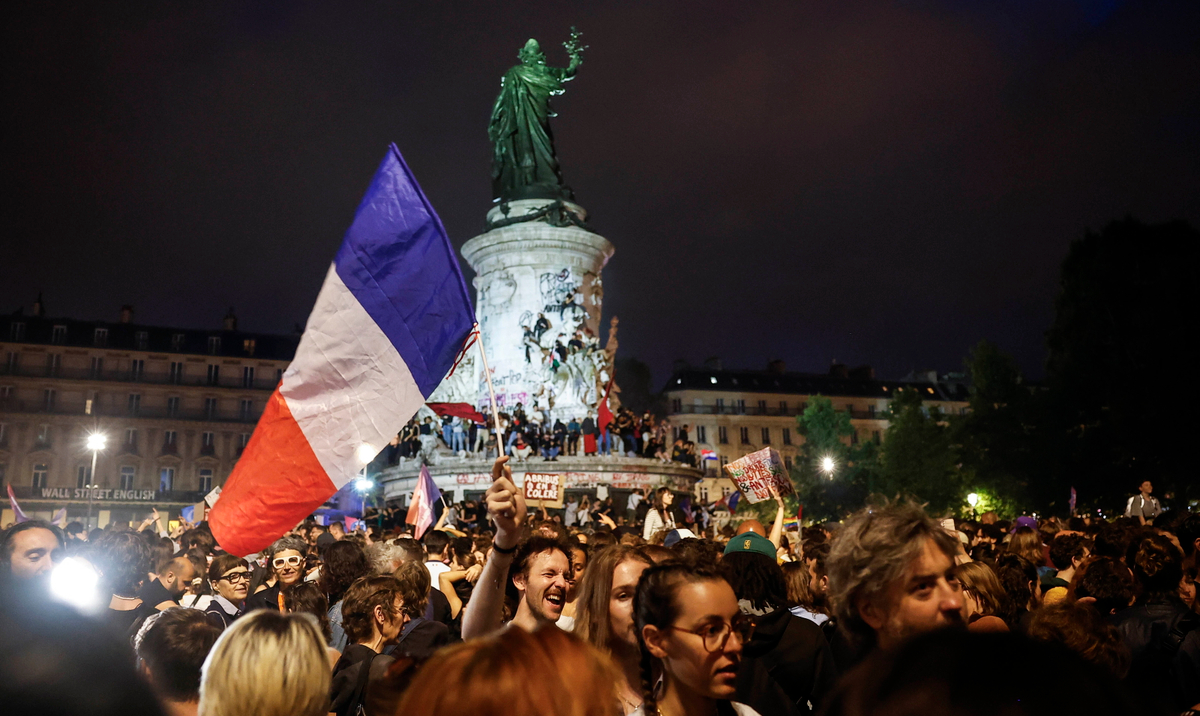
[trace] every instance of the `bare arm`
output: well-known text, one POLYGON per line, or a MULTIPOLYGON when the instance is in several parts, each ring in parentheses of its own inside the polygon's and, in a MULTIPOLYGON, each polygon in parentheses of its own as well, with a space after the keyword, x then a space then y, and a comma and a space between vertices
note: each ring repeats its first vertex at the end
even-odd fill
MULTIPOLYGON (((513 553, 503 554, 493 550, 479 578, 463 616, 462 636, 464 640, 486 635, 501 627, 503 598, 509 569, 513 558, 513 553)), ((526 510, 523 497, 512 481, 511 470, 507 464, 509 457, 503 456, 497 459, 493 466, 494 483, 488 490, 486 496, 487 511, 496 524, 496 531, 493 546, 507 551, 516 547, 522 526, 526 518, 526 510)))
POLYGON ((777 513, 768 538, 777 550, 781 546, 784 517, 785 515, 784 501, 778 494, 773 485, 772 492, 777 503, 777 513))
POLYGON ((440 590, 447 599, 451 610, 451 619, 457 618, 463 606, 462 602, 454 588, 454 582, 458 581, 466 575, 466 571, 450 571, 439 574, 439 584, 440 590))

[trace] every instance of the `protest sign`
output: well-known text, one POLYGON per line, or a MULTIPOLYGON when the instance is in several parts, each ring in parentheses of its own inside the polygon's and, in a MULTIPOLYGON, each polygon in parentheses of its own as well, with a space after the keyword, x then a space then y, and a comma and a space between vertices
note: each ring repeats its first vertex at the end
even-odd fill
POLYGON ((764 448, 725 465, 726 472, 751 504, 773 498, 772 485, 781 498, 794 493, 794 489, 787 471, 778 452, 771 448, 764 448))
POLYGON ((564 503, 565 481, 563 474, 552 474, 527 472, 524 476, 523 490, 526 504, 533 507, 562 508, 564 503))

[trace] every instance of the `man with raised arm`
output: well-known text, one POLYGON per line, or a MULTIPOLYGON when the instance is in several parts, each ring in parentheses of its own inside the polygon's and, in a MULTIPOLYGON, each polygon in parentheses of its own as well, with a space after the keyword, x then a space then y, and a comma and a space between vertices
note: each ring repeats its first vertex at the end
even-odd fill
POLYGON ((540 535, 521 540, 527 512, 523 497, 513 482, 507 456, 501 456, 493 465, 493 484, 486 493, 486 508, 496 527, 492 550, 464 613, 461 637, 468 639, 487 635, 503 627, 503 604, 506 584, 510 578, 518 594, 517 609, 509 624, 528 630, 558 621, 565 603, 571 571, 570 554, 566 546, 558 540, 540 535))

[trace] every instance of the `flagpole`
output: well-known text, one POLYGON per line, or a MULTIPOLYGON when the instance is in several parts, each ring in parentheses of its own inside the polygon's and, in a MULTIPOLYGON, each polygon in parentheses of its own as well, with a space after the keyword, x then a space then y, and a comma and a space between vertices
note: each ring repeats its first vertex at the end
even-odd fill
MULTIPOLYGON (((503 441, 501 436, 497 406, 494 388, 492 381, 481 334, 477 342, 479 348, 483 370, 489 392, 490 408, 493 418, 493 425, 497 441, 498 458, 501 454, 503 441)), ((481 331, 477 322, 474 327, 475 332, 481 331)))

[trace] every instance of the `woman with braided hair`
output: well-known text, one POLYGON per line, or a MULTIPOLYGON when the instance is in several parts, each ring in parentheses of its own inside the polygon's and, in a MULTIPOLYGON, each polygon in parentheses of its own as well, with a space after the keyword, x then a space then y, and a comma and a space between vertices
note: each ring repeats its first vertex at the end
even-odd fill
POLYGON ((644 703, 634 714, 638 716, 703 716, 721 714, 756 716, 758 712, 743 704, 732 701, 743 645, 753 632, 753 622, 741 612, 732 587, 716 569, 707 566, 666 563, 646 569, 640 578, 634 604, 638 637, 642 658, 641 670, 644 703))

